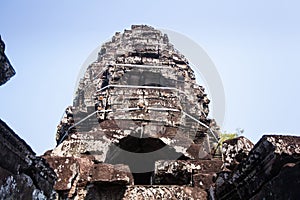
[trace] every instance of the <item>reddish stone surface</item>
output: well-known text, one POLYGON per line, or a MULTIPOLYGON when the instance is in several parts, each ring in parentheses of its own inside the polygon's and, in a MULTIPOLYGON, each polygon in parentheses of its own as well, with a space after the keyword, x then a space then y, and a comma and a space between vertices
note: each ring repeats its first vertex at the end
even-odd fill
POLYGON ((128 166, 120 164, 118 165, 113 165, 101 163, 102 164, 97 164, 93 165, 90 171, 90 182, 98 182, 110 184, 115 184, 128 185, 133 184, 133 179, 132 175, 128 166))
MULTIPOLYGON (((128 166, 120 164, 118 165, 114 165, 103 163, 94 163, 92 156, 86 156, 82 155, 84 156, 78 158, 70 157, 53 157, 45 156, 45 158, 49 163, 56 173, 58 178, 54 186, 54 188, 58 194, 61 198, 75 198, 76 195, 78 199, 81 191, 83 196, 84 197, 91 198, 94 192, 94 198, 99 197, 100 199, 105 196, 107 196, 107 192, 103 191, 99 193, 95 191, 100 189, 98 187, 107 187, 107 191, 111 189, 111 187, 116 188, 122 189, 126 185, 133 184, 133 178, 128 166)), ((114 192, 118 193, 117 191, 114 192)))
POLYGON ((47 161, 54 170, 57 176, 57 180, 54 186, 54 189, 58 191, 63 190, 67 190, 71 189, 72 185, 72 184, 79 174, 80 173, 80 169, 79 164, 76 158, 68 157, 46 157, 47 161))
POLYGON ((216 173, 212 172, 210 173, 202 173, 194 174, 193 177, 193 186, 198 187, 202 189, 208 190, 209 189, 212 184, 213 186, 214 180, 215 176, 216 178, 216 173))

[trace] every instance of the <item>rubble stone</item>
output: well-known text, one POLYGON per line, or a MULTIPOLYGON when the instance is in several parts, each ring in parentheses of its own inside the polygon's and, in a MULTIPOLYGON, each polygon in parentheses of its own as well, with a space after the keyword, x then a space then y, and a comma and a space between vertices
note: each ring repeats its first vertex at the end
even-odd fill
POLYGON ((253 147, 254 146, 252 142, 246 138, 242 136, 236 138, 227 140, 223 142, 222 147, 223 159, 224 163, 224 167, 230 170, 233 170, 240 162, 246 158, 253 147))
POLYGON ((0 195, 1 199, 34 199, 37 197, 50 198, 54 192, 53 187, 56 177, 54 172, 46 162, 43 158, 37 157, 30 147, 17 135, 0 119, 0 179, 0 195))
POLYGON ((276 199, 286 199, 283 197, 290 197, 287 199, 297 199, 297 192, 294 188, 299 187, 300 183, 297 168, 300 161, 300 137, 290 136, 266 135, 256 144, 250 152, 247 158, 240 163, 232 172, 223 174, 217 178, 215 185, 215 199, 248 199, 252 198, 254 199, 265 195, 272 199, 277 195, 276 199), (287 187, 283 184, 290 179, 291 182, 291 187, 287 187), (285 188, 284 194, 275 188, 285 188), (266 194, 268 189, 270 189, 269 194, 266 194), (283 174, 286 175, 283 179, 283 174), (274 188, 269 187, 274 185, 274 188))

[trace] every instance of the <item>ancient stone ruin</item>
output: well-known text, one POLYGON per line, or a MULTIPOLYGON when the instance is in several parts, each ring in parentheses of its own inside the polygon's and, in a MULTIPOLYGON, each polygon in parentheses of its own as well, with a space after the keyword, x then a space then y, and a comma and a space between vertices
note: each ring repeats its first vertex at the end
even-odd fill
MULTIPOLYGON (((40 157, 36 156, 29 146, 10 129, 4 122, 0 121, 0 159, 0 199, 94 199, 209 199, 213 200, 222 199, 299 199, 300 175, 300 137, 292 136, 266 135, 255 145, 243 136, 222 142, 222 150, 218 151, 219 143, 219 128, 214 120, 208 117, 210 101, 203 87, 196 83, 195 75, 186 58, 169 42, 168 37, 160 31, 145 25, 133 25, 130 30, 126 30, 122 33, 117 32, 110 41, 103 44, 96 61, 89 65, 79 83, 72 105, 66 108, 63 118, 58 125, 56 134, 57 146, 40 157)), ((0 82, 6 82, 15 71, 6 67, 11 65, 4 53, 3 44, 0 71, 2 73, 0 82)))
POLYGON ((213 159, 211 154, 212 146, 218 142, 218 128, 214 120, 208 118, 209 108, 209 100, 203 88, 196 83, 195 75, 189 64, 188 60, 169 43, 168 36, 150 26, 137 25, 121 33, 116 33, 111 40, 103 45, 96 61, 90 64, 80 82, 74 99, 73 106, 68 107, 62 120, 58 126, 57 135, 58 146, 44 156, 53 168, 61 168, 57 171, 58 179, 55 188, 61 198, 81 198, 95 195, 101 199, 116 199, 121 197, 128 198, 135 193, 143 190, 154 197, 176 197, 179 190, 182 196, 188 198, 197 195, 206 196, 205 186, 193 187, 200 184, 193 181, 205 175, 207 180, 211 179, 213 169, 219 170, 222 164, 221 159, 213 159), (177 177, 176 173, 182 173, 182 177, 177 177), (101 189, 104 184, 105 190, 101 189))
POLYGON ((150 26, 135 25, 121 33, 117 32, 110 41, 103 44, 96 61, 90 64, 80 82, 72 105, 66 109, 65 114, 57 129, 57 147, 43 155, 55 170, 58 177, 55 187, 57 198, 66 199, 259 199, 263 197, 282 199, 294 199, 296 193, 295 189, 299 184, 299 178, 292 182, 293 191, 281 193, 270 188, 283 186, 284 181, 278 179, 290 171, 290 177, 298 174, 297 170, 299 159, 299 138, 276 136, 264 136, 256 146, 244 137, 237 138, 223 142, 223 156, 215 155, 219 135, 218 128, 214 120, 207 117, 209 112, 209 100, 202 86, 197 85, 194 73, 187 59, 169 43, 168 36, 150 26), (287 154, 281 152, 281 149, 290 149, 287 154))

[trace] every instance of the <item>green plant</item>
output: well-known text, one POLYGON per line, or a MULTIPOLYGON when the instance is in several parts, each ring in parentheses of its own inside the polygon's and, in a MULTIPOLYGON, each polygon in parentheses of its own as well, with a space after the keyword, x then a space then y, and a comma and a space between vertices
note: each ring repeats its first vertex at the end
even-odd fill
POLYGON ((213 148, 213 155, 217 156, 218 154, 219 156, 223 153, 221 153, 222 149, 222 146, 223 142, 229 139, 233 139, 241 135, 242 133, 243 135, 244 130, 239 128, 238 129, 237 127, 236 132, 232 133, 227 133, 225 130, 223 134, 222 132, 219 137, 220 138, 216 146, 214 147, 213 148))

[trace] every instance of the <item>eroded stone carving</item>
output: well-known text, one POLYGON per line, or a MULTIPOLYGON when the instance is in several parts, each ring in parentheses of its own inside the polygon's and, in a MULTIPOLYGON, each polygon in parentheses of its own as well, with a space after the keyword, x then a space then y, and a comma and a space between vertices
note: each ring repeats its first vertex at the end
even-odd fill
MULTIPOLYGON (((72 106, 68 107, 62 120, 58 127, 57 136, 58 146, 44 156, 55 169, 68 168, 64 173, 63 170, 57 171, 59 180, 55 186, 61 198, 77 198, 70 185, 77 185, 75 190, 84 191, 80 194, 92 198, 92 191, 98 191, 101 184, 99 182, 105 183, 106 190, 110 190, 115 187, 119 188, 118 196, 128 190, 128 184, 139 184, 146 185, 159 183, 158 179, 165 180, 162 173, 154 174, 155 162, 159 160, 188 160, 211 159, 211 144, 218 142, 218 128, 214 120, 207 117, 209 112, 208 105, 210 101, 205 93, 204 88, 196 83, 194 73, 189 64, 187 59, 170 44, 167 35, 149 26, 141 25, 133 25, 130 30, 126 30, 122 33, 116 33, 110 41, 103 44, 96 61, 89 66, 79 84, 72 106), (106 164, 111 164, 112 169, 119 164, 126 165, 128 170, 121 172, 129 178, 128 182, 120 181, 117 185, 113 174, 104 180, 93 182, 106 164), (80 165, 78 159, 82 158, 89 159, 90 167, 85 169, 92 176, 85 181, 81 180, 80 165), (79 166, 70 171, 73 165, 79 166), (69 165, 64 162, 70 158, 69 165), (79 187, 78 182, 84 183, 79 187)), ((205 179, 190 166, 185 166, 191 168, 194 173, 184 172, 192 180, 194 175, 198 185, 205 179)), ((104 191, 96 194, 97 198, 109 198, 104 191)), ((186 181, 178 185, 195 185, 186 181)), ((207 189, 207 185, 197 189, 207 189)), ((211 178, 213 174, 206 174, 211 178)), ((110 173, 116 173, 110 169, 110 173)), ((146 190, 153 192, 150 188, 146 190)))

